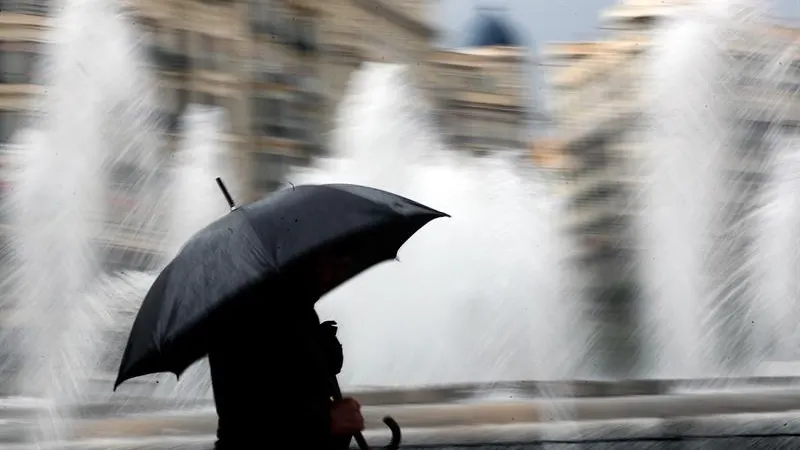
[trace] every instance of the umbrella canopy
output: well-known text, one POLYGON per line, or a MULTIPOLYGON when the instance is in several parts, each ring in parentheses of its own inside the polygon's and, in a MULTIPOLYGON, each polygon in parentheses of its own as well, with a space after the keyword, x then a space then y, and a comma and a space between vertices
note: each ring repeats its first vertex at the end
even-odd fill
POLYGON ((157 278, 144 299, 133 325, 120 367, 114 389, 128 379, 152 373, 171 372, 179 376, 188 366, 207 354, 213 339, 214 320, 224 316, 223 311, 243 307, 247 292, 257 288, 266 292, 289 273, 303 277, 306 266, 318 256, 333 251, 347 259, 345 271, 328 290, 380 262, 393 259, 404 242, 430 221, 448 215, 406 198, 378 189, 345 184, 299 186, 273 193, 259 201, 234 210, 194 235, 157 278))

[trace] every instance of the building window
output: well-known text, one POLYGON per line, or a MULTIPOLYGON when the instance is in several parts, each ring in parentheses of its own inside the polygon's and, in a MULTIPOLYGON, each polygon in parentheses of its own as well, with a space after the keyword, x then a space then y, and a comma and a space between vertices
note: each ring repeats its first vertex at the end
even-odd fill
POLYGON ((15 111, 4 110, 0 110, 0 144, 7 144, 13 136, 17 127, 19 116, 15 111))
POLYGON ((228 118, 227 120, 231 121, 231 123, 238 123, 238 120, 233 119, 238 117, 237 104, 237 98, 229 96, 224 96, 219 98, 220 106, 222 106, 228 118))
POLYGON ((177 98, 178 109, 177 110, 178 113, 182 113, 183 111, 190 102, 191 95, 190 97, 191 92, 184 88, 179 88, 175 90, 177 98))
POLYGON ((494 92, 497 88, 497 84, 495 79, 493 76, 486 74, 480 74, 476 79, 476 91, 487 93, 486 92, 490 93, 494 92))
POLYGON ((38 48, 36 44, 32 43, 8 42, 0 42, 0 66, 3 70, 0 74, 0 81, 9 84, 29 84, 33 82, 32 77, 37 57, 38 48))
POLYGON ((138 29, 145 37, 149 43, 153 43, 157 42, 158 36, 158 23, 154 20, 144 17, 137 17, 135 21, 136 26, 138 29))
POLYGON ((159 98, 161 105, 166 112, 173 113, 179 113, 181 109, 179 94, 177 90, 168 85, 160 84, 158 88, 159 98))
POLYGON ((214 94, 204 92, 200 92, 198 95, 198 103, 209 106, 220 106, 220 102, 218 98, 214 94))
POLYGON ((788 137, 792 137, 795 135, 800 134, 800 122, 785 122, 781 124, 781 130, 784 135, 788 137))
POLYGON ((199 67, 206 69, 215 69, 214 52, 215 45, 214 38, 210 36, 205 34, 200 34, 200 53, 198 58, 200 62, 199 67))
POLYGON ((160 28, 157 33, 157 39, 158 43, 164 50, 175 53, 182 54, 186 43, 185 41, 186 37, 184 33, 179 30, 174 30, 166 28, 160 28))
POLYGON ((272 97, 261 97, 252 99, 253 117, 253 126, 255 131, 262 136, 270 136, 281 137, 285 134, 281 123, 283 119, 284 111, 284 105, 282 100, 272 97))
POLYGON ((46 15, 48 11, 48 0, 14 0, 9 2, 1 2, 0 9, 11 12, 15 12, 34 15, 46 15))
POLYGON ((232 40, 226 39, 217 39, 214 43, 214 47, 212 50, 212 57, 214 61, 213 68, 225 71, 231 71, 235 64, 236 54, 234 43, 232 40))
POLYGON ((263 0, 253 0, 251 4, 252 12, 252 17, 256 22, 264 24, 268 24, 273 18, 271 13, 274 8, 271 4, 271 1, 263 0))
POLYGON ((305 41, 312 47, 316 47, 317 39, 317 32, 313 17, 306 16, 300 21, 302 30, 302 36, 305 41))
POLYGON ((267 122, 275 124, 281 124, 284 110, 284 106, 281 100, 276 98, 267 98, 265 100, 263 114, 262 119, 267 122))
POLYGON ((254 155, 254 170, 253 179, 257 187, 267 192, 270 192, 279 189, 289 168, 289 163, 286 155, 264 152, 259 152, 254 155))

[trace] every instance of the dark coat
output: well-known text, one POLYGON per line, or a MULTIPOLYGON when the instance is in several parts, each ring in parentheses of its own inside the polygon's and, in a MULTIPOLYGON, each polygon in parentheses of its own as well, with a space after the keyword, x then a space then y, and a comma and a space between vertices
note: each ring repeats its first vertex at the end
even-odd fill
POLYGON ((330 412, 331 398, 335 396, 335 376, 341 368, 341 347, 329 323, 321 324, 313 307, 315 299, 294 302, 277 309, 274 303, 261 299, 262 308, 246 308, 247 313, 233 320, 229 320, 217 330, 216 344, 209 355, 212 383, 218 416, 217 450, 271 448, 304 448, 324 450, 348 449, 350 439, 333 439, 330 434, 330 412))

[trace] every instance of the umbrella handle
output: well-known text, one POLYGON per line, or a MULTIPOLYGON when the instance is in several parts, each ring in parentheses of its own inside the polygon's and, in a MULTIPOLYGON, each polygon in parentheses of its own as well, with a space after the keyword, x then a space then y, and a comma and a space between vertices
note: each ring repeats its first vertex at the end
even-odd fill
POLYGON ((390 416, 385 416, 383 419, 384 424, 390 429, 391 433, 391 438, 389 444, 384 448, 387 450, 396 450, 398 449, 402 439, 402 433, 399 424, 390 416))
MULTIPOLYGON (((398 423, 390 416, 385 416, 383 419, 384 424, 391 430, 391 438, 389 444, 381 449, 388 450, 396 450, 398 449, 402 439, 402 433, 398 423)), ((359 432, 354 435, 354 437, 360 450, 371 450, 362 433, 359 432)))

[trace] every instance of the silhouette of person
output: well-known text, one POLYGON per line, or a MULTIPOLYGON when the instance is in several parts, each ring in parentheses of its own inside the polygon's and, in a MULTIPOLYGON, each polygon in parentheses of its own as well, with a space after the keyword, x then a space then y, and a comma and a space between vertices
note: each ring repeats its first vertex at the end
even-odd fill
POLYGON ((212 384, 218 417, 216 450, 230 450, 264 448, 294 448, 303 447, 324 450, 347 449, 353 434, 363 429, 364 423, 359 404, 354 399, 332 400, 336 395, 335 377, 341 370, 343 359, 341 345, 336 337, 336 322, 321 323, 313 307, 320 296, 339 283, 346 275, 340 262, 325 256, 317 259, 314 265, 316 272, 299 277, 281 276, 281 284, 254 290, 233 313, 227 314, 216 328, 209 357, 212 384))

